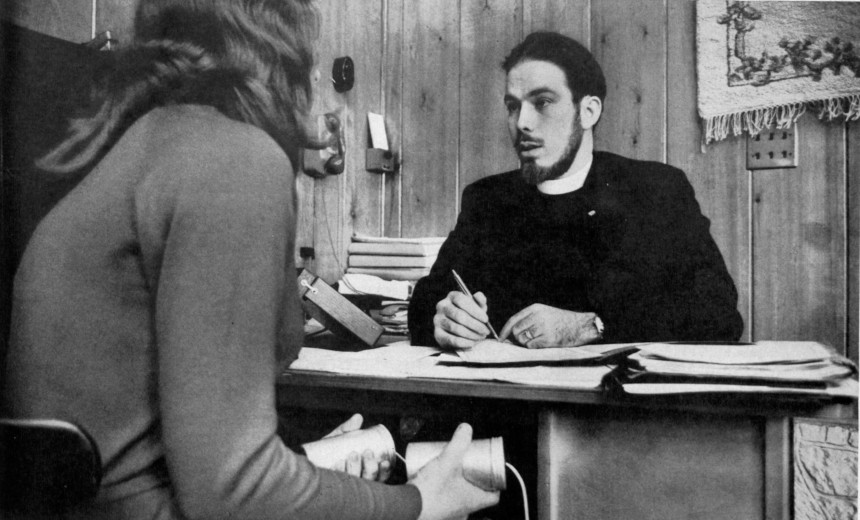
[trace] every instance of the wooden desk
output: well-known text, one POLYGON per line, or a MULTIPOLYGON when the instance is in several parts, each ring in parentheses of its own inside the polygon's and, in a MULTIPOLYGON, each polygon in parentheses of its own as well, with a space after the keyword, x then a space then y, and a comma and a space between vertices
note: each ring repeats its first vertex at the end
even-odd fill
POLYGON ((601 393, 499 383, 429 379, 399 379, 288 371, 278 379, 280 402, 312 409, 356 411, 414 416, 443 415, 469 422, 510 417, 512 421, 534 419, 537 425, 537 497, 533 495, 540 519, 660 519, 788 520, 792 517, 791 426, 792 417, 856 418, 855 402, 807 401, 770 396, 677 396, 654 398, 611 397, 601 393))

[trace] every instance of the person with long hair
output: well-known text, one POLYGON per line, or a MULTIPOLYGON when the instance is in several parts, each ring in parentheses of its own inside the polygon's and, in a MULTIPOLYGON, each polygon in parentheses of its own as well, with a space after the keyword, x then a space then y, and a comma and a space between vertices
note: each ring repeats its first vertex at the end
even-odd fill
MULTIPOLYGON (((73 121, 68 138, 40 161, 42 168, 65 175, 88 172, 72 191, 43 219, 30 241, 15 277, 12 327, 3 396, 5 410, 13 416, 63 418, 80 424, 94 437, 103 459, 103 482, 97 497, 74 512, 74 517, 113 519, 242 518, 360 519, 460 517, 495 503, 499 494, 481 490, 464 480, 461 461, 472 436, 469 425, 459 427, 444 452, 407 484, 394 486, 375 481, 389 469, 367 456, 346 473, 318 468, 285 446, 277 433, 275 383, 277 372, 297 357, 304 336, 293 260, 296 218, 295 168, 302 148, 314 143, 307 130, 311 103, 312 43, 318 30, 317 12, 309 0, 142 0, 136 12, 134 45, 117 53, 114 72, 99 84, 93 115, 73 121)), ((359 428, 360 418, 352 418, 333 433, 359 428)))

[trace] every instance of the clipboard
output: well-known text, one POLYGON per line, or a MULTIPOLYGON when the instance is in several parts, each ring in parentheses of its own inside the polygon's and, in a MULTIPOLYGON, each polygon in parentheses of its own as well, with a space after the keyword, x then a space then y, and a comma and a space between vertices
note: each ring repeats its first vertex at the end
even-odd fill
POLYGON ((304 268, 298 276, 299 293, 305 311, 336 335, 347 339, 360 341, 368 346, 374 346, 384 331, 382 326, 340 294, 323 280, 304 268))

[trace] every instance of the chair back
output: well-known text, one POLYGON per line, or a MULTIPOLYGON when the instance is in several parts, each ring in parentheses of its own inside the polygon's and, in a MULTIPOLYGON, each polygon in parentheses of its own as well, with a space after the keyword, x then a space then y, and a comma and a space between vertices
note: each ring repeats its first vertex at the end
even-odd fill
POLYGON ((53 419, 20 419, 0 418, 0 511, 7 513, 32 513, 48 515, 57 515, 95 496, 101 482, 101 459, 95 442, 83 428, 70 422, 53 419))

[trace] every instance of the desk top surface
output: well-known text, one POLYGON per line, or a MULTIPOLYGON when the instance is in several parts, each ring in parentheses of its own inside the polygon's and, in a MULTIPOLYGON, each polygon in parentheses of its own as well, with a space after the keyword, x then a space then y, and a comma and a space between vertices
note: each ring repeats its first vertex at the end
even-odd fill
MULTIPOLYGON (((578 389, 488 381, 410 377, 406 378, 343 374, 287 369, 276 380, 281 391, 289 389, 292 396, 305 391, 331 396, 332 402, 345 393, 363 392, 372 396, 385 395, 389 401, 394 395, 405 399, 418 395, 440 398, 465 398, 473 400, 504 401, 540 406, 598 406, 649 409, 670 409, 695 412, 737 415, 828 417, 836 418, 857 417, 857 401, 841 398, 817 398, 776 394, 727 394, 723 393, 646 396, 636 396, 596 389, 578 389)), ((324 337, 308 342, 307 346, 337 350, 356 350, 355 345, 324 337)))

